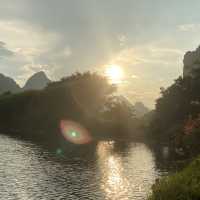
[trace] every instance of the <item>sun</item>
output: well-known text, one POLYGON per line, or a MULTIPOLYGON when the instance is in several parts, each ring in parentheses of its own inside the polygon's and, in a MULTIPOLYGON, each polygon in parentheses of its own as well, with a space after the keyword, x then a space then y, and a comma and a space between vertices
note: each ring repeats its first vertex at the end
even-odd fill
POLYGON ((116 84, 120 83, 122 80, 124 73, 121 66, 117 65, 113 65, 115 64, 111 65, 108 65, 105 70, 105 74, 111 82, 111 83, 116 84))

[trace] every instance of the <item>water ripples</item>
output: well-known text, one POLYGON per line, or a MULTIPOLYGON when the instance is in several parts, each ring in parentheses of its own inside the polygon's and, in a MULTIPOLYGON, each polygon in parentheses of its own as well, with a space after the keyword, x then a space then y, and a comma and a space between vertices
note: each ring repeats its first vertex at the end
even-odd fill
POLYGON ((160 176, 160 172, 156 169, 153 154, 144 144, 131 144, 127 151, 114 152, 114 143, 110 142, 101 142, 97 145, 94 158, 89 159, 79 156, 69 156, 59 158, 54 154, 44 150, 36 145, 1 135, 0 138, 0 199, 5 200, 31 200, 40 199, 44 200, 49 199, 63 199, 74 200, 79 199, 104 200, 135 200, 133 199, 140 200, 145 199, 150 190, 151 186, 154 182, 156 178, 160 176))

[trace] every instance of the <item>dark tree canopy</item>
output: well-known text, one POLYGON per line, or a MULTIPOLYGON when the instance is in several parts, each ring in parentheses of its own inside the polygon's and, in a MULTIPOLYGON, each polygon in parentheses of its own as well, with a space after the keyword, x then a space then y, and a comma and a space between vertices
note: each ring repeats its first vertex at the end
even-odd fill
POLYGON ((59 125, 61 120, 72 120, 80 123, 91 131, 93 135, 98 137, 105 136, 109 137, 117 134, 119 137, 121 133, 126 134, 123 128, 126 128, 127 124, 134 124, 130 121, 135 119, 132 116, 132 112, 123 101, 113 104, 112 98, 118 98, 115 94, 117 87, 111 84, 110 84, 107 78, 96 73, 87 72, 85 73, 76 73, 68 77, 66 77, 56 82, 51 82, 45 89, 28 91, 16 94, 8 94, 0 96, 0 131, 7 132, 14 133, 12 132, 22 133, 26 135, 30 133, 34 135, 39 133, 39 136, 44 135, 44 137, 52 138, 56 138, 55 132, 59 132, 59 125))

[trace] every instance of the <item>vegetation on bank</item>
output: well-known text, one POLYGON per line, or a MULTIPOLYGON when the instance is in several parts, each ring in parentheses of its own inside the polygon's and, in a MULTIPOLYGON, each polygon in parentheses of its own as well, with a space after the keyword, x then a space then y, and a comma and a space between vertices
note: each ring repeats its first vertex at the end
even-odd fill
POLYGON ((200 70, 195 70, 192 76, 183 77, 179 77, 171 86, 165 89, 161 87, 161 96, 156 102, 156 107, 150 123, 148 127, 148 138, 153 139, 158 143, 166 145, 174 149, 180 149, 186 154, 192 155, 197 155, 200 151, 200 139, 199 141, 200 133, 200 70))
POLYGON ((174 175, 170 176, 158 181, 157 182, 152 188, 153 192, 149 200, 199 200, 200 198, 200 157, 199 157, 195 160, 187 167, 182 171, 177 173, 174 175))
MULTIPOLYGON (((155 146, 159 146, 160 149, 165 146, 169 147, 171 153, 170 156, 176 159, 181 157, 184 159, 190 159, 195 157, 200 154, 200 69, 193 69, 192 76, 188 76, 180 77, 174 81, 174 83, 169 87, 165 89, 161 87, 161 97, 156 102, 156 106, 154 111, 146 116, 148 123, 145 124, 147 136, 150 140, 154 140, 155 146)), ((152 188, 152 194, 149 200, 196 200, 200 199, 200 157, 199 157, 183 170, 171 176, 158 180, 152 188)))
POLYGON ((133 131, 138 126, 139 122, 134 116, 134 112, 124 99, 116 95, 116 86, 109 83, 105 77, 95 73, 88 72, 84 73, 77 73, 56 82, 51 82, 45 89, 36 91, 37 90, 28 91, 16 94, 6 93, 0 96, 0 131, 6 133, 13 135, 34 138, 36 137, 42 140, 55 143, 61 136, 59 127, 61 120, 71 120, 79 123, 90 131, 93 138, 107 139, 111 138, 115 139, 120 138, 129 138, 135 136, 133 131))

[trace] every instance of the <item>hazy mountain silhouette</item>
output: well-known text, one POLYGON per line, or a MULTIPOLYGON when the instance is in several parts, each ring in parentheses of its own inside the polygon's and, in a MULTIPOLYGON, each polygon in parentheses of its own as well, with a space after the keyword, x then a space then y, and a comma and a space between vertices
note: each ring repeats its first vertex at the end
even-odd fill
POLYGON ((188 51, 184 56, 183 64, 184 62, 183 75, 184 77, 189 76, 194 77, 195 75, 195 71, 199 70, 200 68, 200 45, 196 50, 192 51, 188 51))
POLYGON ((3 92, 8 92, 15 93, 20 92, 26 90, 37 90, 44 89, 51 80, 49 79, 43 71, 36 73, 28 79, 24 87, 22 89, 15 81, 15 80, 0 73, 0 94, 5 93, 3 92))
POLYGON ((18 92, 19 92, 21 88, 20 87, 13 79, 2 74, 0 74, 0 93, 3 93, 9 91, 13 93, 18 92))
POLYGON ((131 103, 132 102, 125 97, 126 96, 120 95, 118 98, 119 101, 124 102, 127 106, 128 107, 129 107, 131 111, 134 107, 135 106, 131 103))
POLYGON ((43 71, 41 71, 36 73, 28 79, 24 87, 23 86, 23 90, 29 90, 33 89, 38 90, 45 88, 47 85, 47 84, 51 82, 50 80, 43 71))
POLYGON ((123 102, 126 107, 130 109, 129 110, 133 112, 136 117, 138 118, 142 117, 150 111, 150 109, 145 106, 142 102, 137 102, 134 104, 125 97, 122 95, 118 96, 116 99, 116 101, 121 102, 123 102))
POLYGON ((142 102, 136 102, 134 106, 135 114, 137 117, 142 117, 143 116, 150 111, 142 102))

